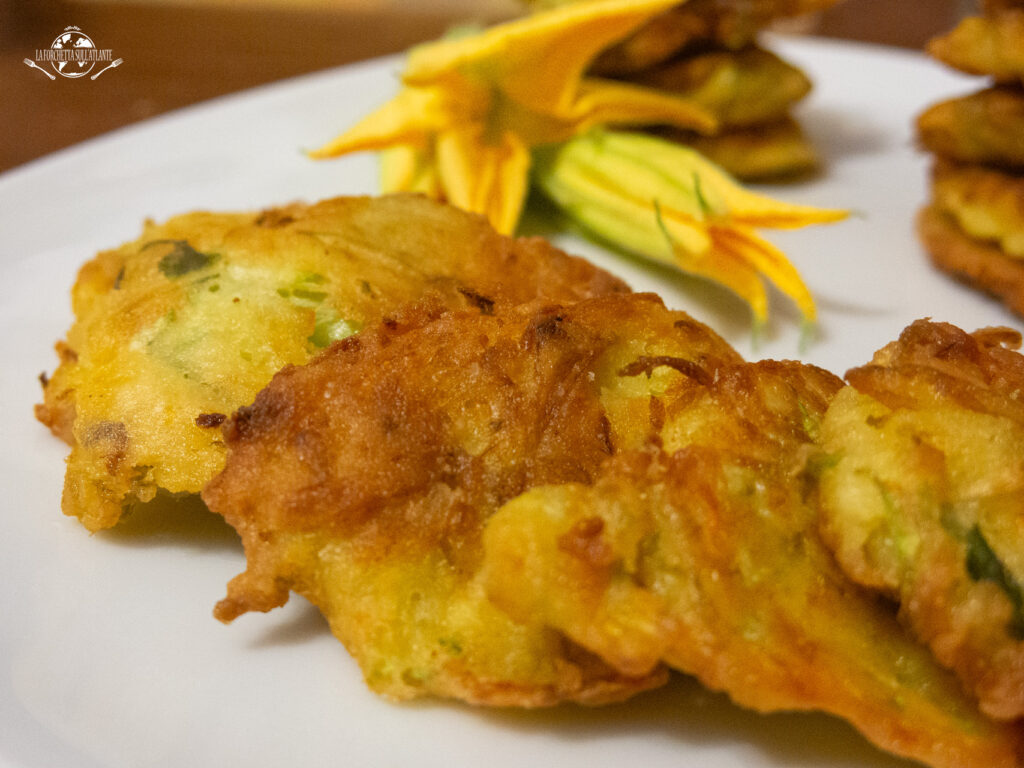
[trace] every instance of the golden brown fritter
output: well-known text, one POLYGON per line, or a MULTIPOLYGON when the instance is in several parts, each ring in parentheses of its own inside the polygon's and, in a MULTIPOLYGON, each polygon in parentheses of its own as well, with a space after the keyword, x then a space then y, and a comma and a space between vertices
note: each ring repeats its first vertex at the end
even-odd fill
MULTIPOLYGON (((628 76, 663 63, 676 56, 693 50, 711 46, 738 49, 754 42, 758 33, 776 19, 814 12, 834 5, 837 0, 690 0, 653 19, 622 42, 603 52, 594 65, 594 72, 605 75, 628 76)), ((554 0, 550 5, 574 0, 554 0)))
POLYGON ((248 570, 232 581, 215 614, 223 620, 284 604, 291 589, 315 603, 361 667, 372 689, 398 699, 429 695, 453 697, 480 704, 538 706, 569 700, 593 703, 621 698, 664 680, 658 667, 636 675, 617 671, 538 621, 515 622, 488 601, 478 578, 481 532, 494 509, 528 488, 546 483, 591 482, 605 458, 616 450, 626 408, 611 423, 599 395, 625 365, 656 371, 655 376, 636 375, 645 409, 652 398, 651 388, 682 377, 710 376, 719 364, 737 361, 737 354, 712 332, 681 313, 670 312, 653 296, 609 296, 566 307, 531 304, 505 314, 440 314, 422 307, 335 345, 305 367, 288 367, 225 425, 229 454, 225 469, 203 492, 204 501, 242 534, 248 570))
POLYGON ((339 198, 312 205, 297 204, 258 213, 192 213, 158 224, 148 223, 140 239, 100 254, 82 268, 71 294, 76 321, 58 348, 61 364, 46 386, 37 417, 71 445, 62 506, 91 530, 111 527, 134 502, 150 500, 159 488, 174 493, 197 493, 222 466, 225 450, 217 427, 235 408, 248 403, 282 365, 302 363, 331 342, 377 322, 400 305, 429 293, 448 306, 493 309, 542 296, 559 302, 626 288, 618 279, 537 239, 515 240, 498 235, 481 219, 413 195, 378 198, 339 198))
POLYGON ((899 602, 901 617, 943 664, 953 669, 990 717, 1013 720, 1024 715, 1024 357, 1015 352, 1021 335, 1008 329, 988 329, 969 334, 947 324, 918 321, 905 330, 899 340, 878 351, 870 364, 848 372, 849 387, 835 398, 822 424, 822 448, 829 457, 821 478, 824 533, 845 571, 858 582, 880 590, 899 602))
POLYGON ((955 278, 1000 300, 1010 309, 1020 315, 1024 316, 1024 260, 1009 257, 995 245, 969 237, 961 231, 953 218, 933 205, 928 205, 920 211, 917 218, 917 231, 928 255, 934 265, 955 278))
POLYGON ((917 119, 918 140, 928 150, 944 158, 963 162, 987 164, 1024 171, 1024 92, 1016 88, 992 87, 970 95, 941 102, 927 109, 917 119))
POLYGON ((937 162, 932 170, 933 204, 954 219, 959 229, 968 237, 996 245, 1008 257, 1024 259, 1024 175, 1008 173, 984 166, 937 162))
POLYGON ((786 179, 810 173, 819 168, 821 162, 818 153, 795 120, 787 117, 782 120, 741 129, 733 129, 710 137, 682 131, 666 131, 661 134, 673 140, 690 146, 738 179, 751 182, 786 179))
POLYGON ((994 9, 985 15, 965 17, 953 30, 929 43, 927 49, 929 54, 947 65, 970 74, 989 76, 1000 82, 1024 82, 1024 8, 1012 8, 1001 10, 994 9))
POLYGON ((778 121, 788 115, 790 108, 811 90, 811 82, 803 72, 772 53, 756 46, 749 46, 736 51, 712 51, 674 60, 664 65, 647 70, 632 78, 632 82, 677 94, 701 107, 714 116, 723 129, 736 128, 778 121))
POLYGON ((494 602, 521 620, 545 621, 622 671, 637 675, 664 663, 695 676, 710 688, 725 691, 739 704, 761 711, 820 709, 846 718, 882 749, 944 768, 1019 766, 1020 728, 986 721, 956 682, 899 624, 889 605, 848 581, 817 534, 814 474, 820 464, 814 444, 827 403, 842 383, 828 373, 796 363, 764 363, 719 368, 716 375, 655 407, 663 446, 622 450, 604 464, 596 483, 552 485, 532 489, 501 507, 485 529, 483 583, 494 602))
POLYGON ((248 570, 232 581, 216 612, 222 620, 282 605, 294 590, 319 606, 376 691, 395 697, 446 696, 484 704, 548 705, 564 699, 594 703, 623 697, 661 681, 664 663, 690 673, 757 710, 820 709, 847 718, 882 748, 938 766, 1017 766, 1020 730, 984 719, 956 681, 899 623, 890 605, 848 581, 819 537, 815 477, 829 465, 816 446, 827 405, 844 384, 828 372, 795 362, 746 363, 707 327, 643 294, 594 298, 565 308, 537 303, 486 316, 422 305, 332 347, 306 366, 288 368, 225 426, 230 458, 203 496, 244 538, 248 570))

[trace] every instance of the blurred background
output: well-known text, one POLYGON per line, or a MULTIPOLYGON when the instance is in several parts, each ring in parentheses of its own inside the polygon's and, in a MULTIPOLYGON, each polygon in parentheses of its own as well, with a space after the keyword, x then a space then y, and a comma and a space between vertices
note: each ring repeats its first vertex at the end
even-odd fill
MULTIPOLYGON (((499 21, 521 11, 515 0, 0 0, 0 116, 4 140, 0 142, 0 172, 88 138, 183 106, 264 83, 403 50, 414 43, 437 37, 454 23, 499 21), (111 50, 113 59, 122 59, 115 72, 76 79, 53 78, 27 64, 71 24, 90 37, 98 48, 111 50)), ((786 32, 818 35, 916 49, 973 8, 971 0, 845 0, 828 11, 788 24, 786 32)))

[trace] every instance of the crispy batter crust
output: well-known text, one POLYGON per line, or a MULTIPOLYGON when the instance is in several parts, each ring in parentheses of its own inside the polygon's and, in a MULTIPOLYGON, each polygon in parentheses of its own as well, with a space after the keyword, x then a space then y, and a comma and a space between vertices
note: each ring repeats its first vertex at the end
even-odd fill
POLYGON ((411 194, 377 198, 337 198, 312 205, 296 204, 254 213, 196 213, 176 217, 163 224, 147 223, 142 238, 98 255, 82 267, 72 295, 76 321, 58 348, 61 364, 44 386, 44 400, 36 416, 71 445, 62 507, 92 531, 113 526, 133 503, 150 499, 160 488, 175 493, 197 493, 220 468, 225 454, 219 431, 197 416, 213 413, 227 414, 250 401, 283 364, 304 362, 333 340, 378 322, 401 304, 430 294, 449 307, 467 307, 489 312, 540 296, 561 301, 628 289, 620 280, 537 239, 514 239, 500 236, 482 219, 411 194))
POLYGON ((822 447, 833 459, 822 473, 823 531, 848 574, 859 582, 885 592, 899 602, 901 617, 943 665, 952 668, 990 717, 1015 720, 1024 714, 1024 533, 1020 517, 1024 504, 1024 360, 1018 352, 1021 334, 1006 328, 986 329, 969 334, 949 324, 921 321, 911 324, 897 340, 877 352, 871 362, 846 374, 851 386, 833 401, 822 425, 822 447))
POLYGON ((747 181, 761 181, 785 179, 811 173, 820 167, 820 156, 794 119, 785 119, 743 129, 730 130, 713 136, 706 136, 680 131, 669 131, 664 134, 670 139, 689 145, 739 179, 747 181))
POLYGON ((1024 82, 1024 8, 1001 9, 992 9, 986 15, 965 17, 953 30, 929 43, 926 50, 932 56, 950 66, 970 74, 989 76, 1000 82, 1024 82))
POLYGON ((994 244, 1008 256, 1019 259, 1024 258, 1024 176, 985 166, 968 165, 940 160, 935 163, 932 176, 933 198, 935 206, 953 217, 958 228, 970 238, 994 244))
POLYGON ((775 19, 796 16, 825 9, 835 4, 835 0, 690 0, 655 18, 624 41, 604 52, 595 63, 594 71, 601 75, 628 76, 665 62, 674 57, 695 49, 719 46, 735 50, 751 44, 759 32, 775 19))
POLYGON ((319 606, 376 691, 398 697, 441 695, 487 704, 545 705, 563 699, 593 702, 627 695, 657 682, 665 664, 686 671, 755 710, 820 709, 845 717, 882 748, 944 768, 1018 766, 1020 729, 987 721, 957 682, 899 623, 890 606, 844 576, 818 533, 817 477, 832 459, 817 447, 826 410, 844 384, 824 370, 794 362, 745 363, 706 327, 646 295, 600 297, 567 307, 536 304, 487 316, 420 306, 333 347, 307 366, 288 368, 224 426, 231 453, 225 470, 203 493, 208 505, 241 532, 248 570, 232 581, 216 615, 227 621, 246 611, 271 609, 296 591, 319 606))
POLYGON ((940 102, 925 110, 917 119, 917 132, 920 143, 928 150, 944 158, 969 163, 978 163, 1024 171, 1024 92, 1017 88, 993 87, 969 95, 940 102))
MULTIPOLYGON (((569 307, 529 305, 507 314, 441 314, 438 307, 416 307, 378 328, 338 343, 307 366, 287 368, 247 407, 224 424, 230 453, 225 469, 205 490, 202 498, 240 532, 246 549, 247 571, 232 581, 215 614, 223 620, 283 604, 292 589, 319 606, 376 691, 401 698, 433 694, 485 704, 537 706, 567 700, 593 702, 624 697, 664 679, 658 667, 637 674, 615 670, 539 622, 516 623, 487 600, 477 577, 481 557, 480 536, 490 514, 505 501, 538 484, 592 481, 603 460, 616 450, 622 419, 612 423, 600 399, 602 385, 619 381, 618 370, 639 359, 672 360, 708 372, 738 356, 712 332, 681 313, 668 312, 654 296, 604 298, 569 307)), ((659 364, 654 381, 691 377, 659 364)))
POLYGON ((493 600, 518 618, 543 619, 617 667, 636 673, 662 662, 692 674, 713 689, 724 690, 740 704, 759 710, 819 709, 845 717, 882 748, 943 768, 1019 766, 1020 728, 988 722, 950 674, 904 630, 886 603, 848 581, 817 533, 816 474, 829 460, 814 448, 821 418, 841 382, 820 370, 794 363, 760 363, 723 368, 678 399, 664 398, 660 431, 664 446, 621 451, 607 461, 594 485, 568 484, 536 488, 509 502, 493 517, 484 534, 484 581, 493 600))
POLYGON ((920 211, 917 218, 917 232, 934 265, 958 279, 999 299, 1010 309, 1020 315, 1024 316, 1024 261, 1007 257, 997 246, 970 238, 961 231, 949 215, 932 206, 927 206, 920 211))
POLYGON ((712 51, 678 59, 640 73, 632 80, 639 84, 674 93, 703 107, 715 117, 723 130, 774 122, 784 118, 794 104, 806 96, 811 89, 811 82, 803 72, 772 53, 756 46, 749 46, 736 51, 712 51))
POLYGON ((920 320, 907 327, 896 340, 877 351, 870 364, 852 369, 846 373, 846 380, 858 390, 875 398, 890 408, 912 408, 946 400, 957 407, 1006 418, 1024 426, 1024 403, 1020 398, 1024 388, 1024 357, 1018 351, 1021 345, 1021 334, 1013 329, 1000 327, 982 329, 970 334, 950 324, 920 320))

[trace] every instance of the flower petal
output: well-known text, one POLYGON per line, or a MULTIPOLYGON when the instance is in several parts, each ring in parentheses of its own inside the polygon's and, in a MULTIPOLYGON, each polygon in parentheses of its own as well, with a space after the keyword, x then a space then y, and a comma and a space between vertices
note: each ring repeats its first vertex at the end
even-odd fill
POLYGON ((758 272, 764 275, 781 291, 794 301, 806 320, 813 321, 816 317, 816 307, 811 293, 795 268, 781 250, 744 227, 738 226, 721 227, 712 225, 711 232, 715 252, 728 252, 745 261, 758 272))
POLYGON ((848 217, 848 211, 790 204, 747 190, 718 166, 690 147, 648 134, 624 131, 593 131, 585 137, 575 139, 573 143, 592 142, 601 144, 593 151, 600 151, 603 163, 611 164, 619 156, 637 170, 646 169, 645 176, 623 175, 624 184, 635 178, 635 186, 643 187, 654 184, 649 173, 660 169, 661 182, 650 188, 650 195, 664 204, 669 199, 661 189, 670 181, 684 197, 667 206, 686 208, 686 200, 698 196, 706 218, 726 217, 731 221, 748 226, 779 228, 798 228, 812 224, 831 223, 848 217))
POLYGON ((767 299, 762 274, 793 300, 809 322, 817 315, 811 294, 795 268, 778 248, 758 236, 728 206, 735 200, 754 203, 764 211, 792 212, 794 225, 800 225, 807 214, 817 215, 818 209, 784 204, 762 196, 736 194, 741 189, 730 177, 693 150, 646 134, 595 130, 559 145, 536 149, 534 178, 539 187, 566 213, 595 234, 625 250, 722 283, 749 303, 757 323, 766 319, 767 299))
POLYGON ((788 229, 801 227, 813 224, 832 223, 848 218, 849 212, 845 210, 822 208, 786 203, 767 196, 755 193, 745 188, 718 166, 691 148, 667 142, 672 146, 662 149, 663 161, 675 164, 686 163, 700 181, 702 193, 711 209, 718 211, 727 211, 729 219, 751 226, 788 229))
POLYGON ((381 188, 384 193, 404 191, 417 192, 436 199, 441 198, 441 187, 436 168, 433 146, 423 149, 407 145, 401 145, 382 151, 380 155, 381 188))
POLYGON ((676 249, 676 266, 685 272, 709 279, 726 287, 736 294, 750 306, 755 323, 760 326, 766 321, 768 312, 767 293, 757 271, 742 254, 733 250, 731 244, 716 241, 713 247, 702 255, 696 255, 684 249, 676 249))
POLYGON ((680 0, 592 0, 575 3, 492 27, 473 37, 445 40, 417 47, 411 52, 404 79, 409 85, 426 85, 443 79, 454 70, 468 71, 502 89, 506 95, 530 110, 543 113, 566 113, 575 98, 577 86, 586 68, 597 54, 608 45, 624 38, 653 16, 678 4, 680 0))
POLYGON ((512 233, 517 225, 528 190, 530 155, 528 147, 512 132, 504 132, 496 142, 484 141, 481 126, 469 126, 461 129, 447 131, 440 135, 437 144, 437 164, 445 199, 460 208, 485 215, 496 229, 507 234, 512 233))
POLYGON ((670 264, 674 263, 673 248, 666 239, 664 228, 669 227, 674 242, 695 253, 710 249, 711 241, 700 221, 701 210, 696 198, 676 184, 665 169, 636 163, 632 157, 609 150, 604 140, 611 134, 595 132, 559 145, 535 150, 534 180, 545 193, 574 219, 600 236, 626 250, 670 264))
POLYGON ((814 224, 834 223, 849 218, 849 211, 840 209, 832 209, 786 203, 766 196, 760 195, 743 188, 729 177, 728 184, 718 188, 716 191, 721 201, 730 211, 730 217, 738 223, 754 227, 763 227, 779 229, 795 229, 814 224))
POLYGON ((448 123, 451 118, 442 94, 432 89, 404 88, 396 96, 352 127, 322 147, 309 153, 311 157, 318 159, 334 157, 353 152, 376 150, 403 144, 423 144, 431 134, 448 123))
POLYGON ((648 125, 669 125, 679 128, 705 133, 713 132, 717 127, 717 121, 713 114, 698 104, 668 92, 622 82, 587 77, 581 82, 577 98, 563 118, 573 125, 575 133, 581 133, 595 126, 620 124, 637 126, 648 125))
POLYGON ((628 197, 652 211, 655 201, 663 213, 674 219, 686 217, 694 221, 703 221, 709 212, 687 157, 674 152, 677 145, 642 134, 615 131, 593 130, 555 147, 537 149, 538 167, 550 168, 553 173, 585 173, 590 184, 604 186, 617 197, 628 197))

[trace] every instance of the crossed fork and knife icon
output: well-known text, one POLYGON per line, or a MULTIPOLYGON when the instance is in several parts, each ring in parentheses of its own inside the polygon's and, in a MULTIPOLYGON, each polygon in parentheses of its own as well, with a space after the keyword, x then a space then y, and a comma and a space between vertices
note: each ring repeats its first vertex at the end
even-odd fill
MULTIPOLYGON (((38 65, 38 64, 30 59, 26 58, 22 60, 29 67, 37 69, 53 81, 57 78, 54 75, 38 65)), ((123 63, 123 58, 118 58, 96 73, 91 75, 90 79, 94 80, 107 70, 111 68, 116 67, 123 63)))

